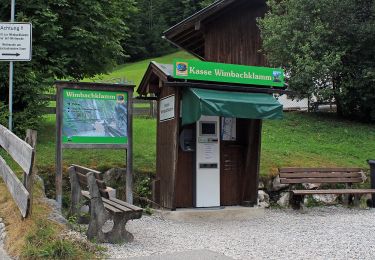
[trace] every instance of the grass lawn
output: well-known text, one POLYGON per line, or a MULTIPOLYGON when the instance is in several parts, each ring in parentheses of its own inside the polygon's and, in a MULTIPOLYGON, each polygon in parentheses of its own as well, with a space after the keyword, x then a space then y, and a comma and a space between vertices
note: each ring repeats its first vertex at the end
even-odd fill
POLYGON ((276 173, 278 167, 283 167, 294 166, 299 167, 304 166, 309 167, 352 166, 356 167, 369 168, 366 159, 375 158, 375 125, 371 124, 365 124, 337 119, 331 114, 285 113, 285 120, 265 121, 263 127, 261 165, 261 174, 276 173))
MULTIPOLYGON (((368 168, 366 160, 370 158, 375 158, 375 126, 348 121, 337 120, 331 115, 322 115, 302 113, 285 113, 285 120, 265 120, 263 126, 261 164, 261 175, 275 174, 278 167, 297 166, 322 167, 337 166, 351 166, 368 168)), ((156 123, 155 119, 134 118, 134 168, 136 173, 146 173, 155 172, 156 140, 156 123)), ((125 162, 125 154, 123 150, 70 149, 64 151, 64 163, 65 167, 72 163, 80 164, 102 170, 114 167, 123 167, 125 162)), ((47 116, 43 127, 39 132, 37 152, 37 166, 45 169, 51 169, 51 174, 53 174, 55 155, 55 129, 53 116, 47 116)))
MULTIPOLYGON (((352 166, 368 168, 366 160, 370 158, 375 158, 375 126, 339 120, 328 114, 286 113, 284 120, 265 120, 263 126, 261 164, 261 175, 275 174, 278 167, 295 166, 309 166, 313 167, 336 166, 352 166)), ((134 118, 134 168, 136 172, 155 172, 156 128, 156 121, 151 119, 134 118)), ((101 170, 119 166, 123 167, 125 163, 125 154, 123 150, 64 150, 64 167, 72 163, 81 164, 101 170)), ((163 63, 171 63, 175 58, 188 59, 195 59, 190 54, 182 51, 163 56, 118 66, 111 74, 102 75, 86 81, 110 81, 122 79, 133 82, 138 85, 151 60, 163 63)), ((46 116, 43 127, 39 132, 39 138, 37 156, 37 164, 44 169, 50 169, 53 173, 55 154, 55 135, 54 116, 46 116)), ((136 104, 135 106, 141 108, 147 108, 149 104, 136 104)))
POLYGON ((114 71, 109 74, 105 74, 97 76, 93 78, 87 79, 84 81, 94 81, 115 82, 124 81, 134 83, 138 86, 148 66, 151 61, 155 61, 159 63, 167 64, 171 64, 174 59, 197 59, 189 54, 180 50, 179 52, 174 53, 160 57, 147 59, 137 62, 124 64, 117 67, 114 71))
MULTIPOLYGON (((337 120, 334 115, 324 114, 319 115, 313 114, 286 113, 284 120, 277 121, 265 120, 263 126, 261 164, 260 173, 264 175, 277 173, 277 167, 296 166, 349 166, 368 167, 366 160, 370 158, 375 158, 375 126, 346 121, 337 120)), ((155 120, 136 118, 134 122, 134 169, 139 172, 155 172, 155 146, 156 124, 155 120)), ((151 60, 161 63, 171 63, 175 58, 186 59, 194 59, 194 57, 182 50, 165 56, 143 60, 118 66, 112 73, 98 76, 87 81, 117 81, 124 79, 131 81, 138 86, 151 60)), ((102 170, 111 167, 124 165, 124 151, 102 150, 65 150, 64 155, 64 161, 65 165, 72 163, 82 164, 102 170)), ((47 117, 43 127, 40 132, 37 156, 37 161, 39 166, 50 168, 54 166, 54 146, 55 142, 54 117, 47 117)), ((147 108, 148 104, 136 104, 135 106, 141 108, 147 108)))
MULTIPOLYGON (((133 122, 134 126, 133 130, 134 140, 134 152, 133 156, 134 160, 134 167, 137 172, 154 172, 155 167, 156 129, 156 121, 153 119, 135 118, 133 122)), ((64 149, 63 154, 64 166, 66 167, 71 164, 78 164, 97 169, 104 170, 115 167, 125 167, 125 150, 89 149, 64 149)), ((38 140, 36 160, 37 166, 45 170, 50 169, 52 174, 53 174, 55 159, 55 115, 46 116, 42 128, 38 133, 38 140)))

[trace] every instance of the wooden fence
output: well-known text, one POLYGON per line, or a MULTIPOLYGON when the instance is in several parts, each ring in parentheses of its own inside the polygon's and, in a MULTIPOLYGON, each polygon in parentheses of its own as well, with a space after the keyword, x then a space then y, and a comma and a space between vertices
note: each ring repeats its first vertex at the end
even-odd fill
POLYGON ((21 213, 22 217, 26 217, 31 213, 33 177, 33 169, 35 154, 34 148, 36 141, 36 131, 28 130, 26 139, 29 143, 22 140, 5 127, 0 124, 0 145, 14 160, 22 169, 24 173, 24 179, 22 183, 15 174, 4 159, 0 155, 0 175, 3 179, 8 189, 21 213))
MULTIPOLYGON (((157 115, 157 105, 156 101, 150 100, 151 101, 143 100, 142 100, 134 98, 133 101, 133 115, 136 116, 141 116, 155 118, 157 115)), ((44 114, 56 114, 56 108, 54 107, 47 107, 44 112, 44 114)), ((47 94, 46 96, 45 94, 45 99, 49 101, 55 101, 56 99, 56 95, 51 94, 47 94)))

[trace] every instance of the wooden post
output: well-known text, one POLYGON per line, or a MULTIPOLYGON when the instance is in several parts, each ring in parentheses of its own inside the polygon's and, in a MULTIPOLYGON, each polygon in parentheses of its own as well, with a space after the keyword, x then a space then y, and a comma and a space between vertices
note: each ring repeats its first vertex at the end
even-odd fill
MULTIPOLYGON (((28 175, 25 171, 24 174, 24 185, 27 190, 29 193, 29 197, 30 205, 28 213, 31 215, 32 214, 33 196, 33 190, 34 178, 35 172, 33 166, 28 175)), ((32 159, 33 160, 32 165, 35 166, 35 155, 36 151, 37 135, 37 131, 29 129, 28 130, 27 128, 25 141, 34 149, 34 155, 32 159)))
POLYGON ((89 226, 87 232, 87 236, 89 240, 97 239, 98 242, 105 242, 105 236, 102 230, 103 226, 108 219, 108 214, 106 213, 96 181, 96 179, 93 172, 89 172, 87 175, 88 186, 91 198, 90 201, 90 219, 89 226))
POLYGON ((133 204, 133 195, 132 191, 133 187, 133 175, 132 177, 133 171, 133 124, 132 120, 133 116, 133 90, 131 90, 127 93, 129 93, 128 100, 128 124, 127 128, 128 144, 127 150, 126 154, 127 154, 126 181, 126 201, 131 204, 133 204))
POLYGON ((75 168, 76 167, 72 166, 68 168, 70 178, 71 186, 71 205, 69 214, 72 216, 80 217, 80 206, 81 194, 81 190, 78 178, 76 174, 75 168))
POLYGON ((56 200, 60 209, 61 209, 62 205, 62 131, 63 101, 62 88, 58 86, 57 85, 56 107, 56 174, 55 178, 56 192, 56 200))
POLYGON ((152 101, 148 101, 149 105, 149 114, 150 118, 153 118, 153 102, 152 101))

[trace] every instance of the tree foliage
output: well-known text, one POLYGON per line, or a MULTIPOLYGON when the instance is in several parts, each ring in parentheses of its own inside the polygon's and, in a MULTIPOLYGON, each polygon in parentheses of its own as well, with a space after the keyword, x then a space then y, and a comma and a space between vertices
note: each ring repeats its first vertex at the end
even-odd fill
POLYGON ((266 54, 269 62, 275 66, 281 66, 285 68, 289 77, 289 84, 291 89, 303 94, 313 95, 322 100, 335 99, 337 104, 339 115, 366 120, 375 120, 375 4, 373 0, 316 0, 312 1, 296 0, 268 0, 269 11, 264 18, 259 20, 263 42, 263 50, 266 54))
MULTIPOLYGON (((23 132, 24 128, 35 127, 40 120, 41 112, 46 102, 42 99, 42 95, 55 79, 80 79, 109 71, 115 66, 117 61, 126 54, 123 49, 121 43, 127 37, 128 29, 124 22, 127 18, 123 13, 131 13, 135 4, 133 0, 106 1, 96 0, 62 0, 58 1, 48 0, 17 0, 16 7, 16 22, 31 22, 33 26, 33 50, 31 62, 15 62, 14 95, 14 119, 16 132, 23 132)), ((2 119, 7 112, 8 94, 8 63, 0 62, 0 103, 2 119)), ((0 21, 9 21, 10 15, 10 0, 0 6, 0 21)), ((1 123, 7 125, 3 120, 1 123)))
MULTIPOLYGON (((161 55, 174 50, 170 44, 161 38, 162 32, 214 0, 109 0, 58 0, 16 0, 16 22, 31 22, 33 26, 33 50, 31 62, 15 62, 14 97, 14 115, 15 131, 22 134, 26 128, 36 128, 39 122, 46 102, 41 96, 53 85, 53 81, 57 79, 80 79, 111 71, 116 64, 132 60, 161 55)), ((7 126, 8 84, 8 62, 0 62, 0 123, 7 126)), ((10 21, 10 1, 4 1, 0 7, 0 21, 10 21)))
POLYGON ((141 58, 161 56, 176 49, 167 42, 167 41, 161 38, 163 31, 176 24, 214 1, 215 0, 138 0, 136 6, 140 15, 135 15, 131 23, 131 41, 123 45, 124 49, 128 50, 130 56, 130 60, 136 60, 141 58))

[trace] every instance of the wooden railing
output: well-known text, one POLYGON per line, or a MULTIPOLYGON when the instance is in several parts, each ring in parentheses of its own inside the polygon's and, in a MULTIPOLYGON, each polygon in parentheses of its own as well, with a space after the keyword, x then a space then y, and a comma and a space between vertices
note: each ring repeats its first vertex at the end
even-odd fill
POLYGON ((26 217, 31 213, 32 197, 33 175, 33 170, 35 154, 34 147, 36 143, 36 131, 28 130, 27 135, 26 142, 22 140, 5 127, 0 124, 0 145, 14 160, 22 169, 24 173, 23 176, 24 179, 22 183, 7 163, 4 158, 0 156, 0 175, 13 198, 21 213, 22 217, 26 217))

